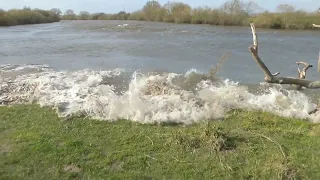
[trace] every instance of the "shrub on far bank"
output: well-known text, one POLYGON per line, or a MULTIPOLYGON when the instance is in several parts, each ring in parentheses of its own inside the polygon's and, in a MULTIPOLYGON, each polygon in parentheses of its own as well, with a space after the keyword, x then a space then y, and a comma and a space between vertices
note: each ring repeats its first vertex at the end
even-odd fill
POLYGON ((25 9, 12 9, 8 11, 0 10, 0 26, 10 26, 19 25, 30 24, 49 23, 61 21, 59 15, 52 11, 43 10, 37 9, 23 8, 25 9))
POLYGON ((130 15, 130 13, 126 13, 125 11, 120 11, 119 13, 113 14, 98 13, 90 14, 90 13, 86 11, 82 11, 78 14, 80 15, 76 15, 73 10, 69 9, 61 16, 62 21, 63 20, 127 20, 130 15))
POLYGON ((181 2, 169 2, 161 6, 156 0, 152 0, 147 2, 141 10, 131 13, 127 20, 156 21, 178 23, 206 24, 230 26, 239 26, 248 25, 249 22, 255 22, 256 27, 277 29, 311 29, 313 24, 320 24, 320 13, 308 13, 301 10, 296 10, 294 6, 283 4, 277 5, 277 12, 272 13, 268 12, 257 12, 261 9, 257 4, 252 1, 246 2, 239 0, 230 0, 226 2, 219 8, 200 7, 192 9, 189 5, 181 2))
POLYGON ((255 17, 252 18, 252 20, 256 25, 256 27, 266 28, 277 29, 297 29, 295 30, 309 29, 313 28, 312 24, 320 24, 320 13, 308 13, 301 11, 294 11, 296 12, 284 13, 272 13, 266 12, 259 14, 255 17))
POLYGON ((128 20, 132 20, 145 21, 146 20, 144 12, 143 13, 140 9, 139 11, 136 11, 132 13, 128 16, 128 20))

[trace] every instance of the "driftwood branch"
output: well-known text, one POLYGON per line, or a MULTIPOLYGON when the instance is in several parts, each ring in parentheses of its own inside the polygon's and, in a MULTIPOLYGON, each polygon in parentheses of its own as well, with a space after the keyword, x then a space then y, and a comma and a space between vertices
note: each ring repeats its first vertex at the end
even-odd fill
MULTIPOLYGON (((253 37, 253 45, 250 46, 249 49, 255 62, 256 62, 263 72, 265 77, 264 78, 265 81, 269 83, 281 84, 285 84, 296 85, 307 88, 314 89, 320 88, 320 81, 312 81, 300 78, 300 74, 298 78, 282 77, 277 76, 279 73, 272 74, 270 71, 259 56, 258 51, 258 39, 254 23, 250 23, 251 28, 253 37)), ((309 68, 304 67, 305 71, 309 68)), ((302 64, 304 63, 299 62, 302 64)))
POLYGON ((301 71, 298 66, 298 77, 301 79, 305 79, 306 78, 306 74, 307 70, 311 67, 313 67, 313 66, 305 62, 299 61, 301 62, 296 62, 298 65, 303 64, 304 66, 304 67, 301 71))
MULTIPOLYGON (((301 71, 299 67, 298 68, 298 78, 301 79, 305 79, 306 77, 307 70, 311 67, 313 67, 313 66, 305 62, 301 61, 300 62, 296 62, 298 65, 303 64, 304 66, 304 67, 301 71)), ((302 86, 298 85, 297 88, 297 90, 301 90, 302 88, 302 86)))

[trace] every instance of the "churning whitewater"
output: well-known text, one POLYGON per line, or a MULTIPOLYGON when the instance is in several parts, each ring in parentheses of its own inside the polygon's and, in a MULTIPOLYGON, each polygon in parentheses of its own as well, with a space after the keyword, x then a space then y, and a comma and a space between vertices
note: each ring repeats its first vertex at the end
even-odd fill
POLYGON ((85 69, 76 71, 56 71, 45 65, 2 65, 0 69, 0 105, 5 105, 36 103, 54 108, 60 117, 84 116, 95 119, 112 121, 120 119, 127 119, 142 123, 152 123, 171 122, 187 124, 203 121, 223 118, 229 110, 235 109, 254 110, 261 110, 274 113, 281 116, 307 119, 316 123, 320 122, 320 113, 309 115, 308 113, 317 107, 305 93, 292 90, 285 90, 279 85, 270 86, 262 83, 259 92, 254 93, 249 91, 248 87, 229 80, 217 80, 213 81, 202 78, 202 74, 194 70, 190 70, 184 74, 168 73, 143 73, 138 71, 130 73, 123 69, 116 69, 108 71, 98 71, 85 69))

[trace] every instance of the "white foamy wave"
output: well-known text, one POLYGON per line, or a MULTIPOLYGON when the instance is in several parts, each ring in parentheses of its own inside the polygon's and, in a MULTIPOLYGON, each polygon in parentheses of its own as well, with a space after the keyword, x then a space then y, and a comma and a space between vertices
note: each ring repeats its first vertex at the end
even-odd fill
POLYGON ((15 71, 20 71, 26 69, 43 70, 48 70, 49 68, 49 66, 47 65, 33 64, 17 65, 6 64, 4 65, 0 65, 0 71, 4 72, 15 71))
POLYGON ((202 74, 204 73, 196 69, 193 68, 189 70, 185 73, 185 76, 189 76, 193 74, 202 74))
POLYGON ((313 122, 320 122, 320 114, 318 113, 311 115, 307 114, 314 109, 316 105, 312 103, 308 96, 298 91, 290 91, 279 88, 273 87, 268 88, 259 94, 254 94, 249 92, 247 86, 242 86, 237 83, 227 80, 219 82, 212 82, 208 80, 201 80, 197 82, 194 90, 187 90, 174 81, 182 77, 187 78, 193 72, 197 72, 196 70, 192 70, 185 74, 166 73, 151 75, 147 75, 134 73, 124 89, 120 94, 117 89, 120 84, 125 82, 121 79, 122 70, 117 69, 110 71, 100 71, 84 70, 72 72, 62 71, 49 71, 22 75, 10 82, 1 82, 0 90, 1 94, 0 99, 0 104, 7 105, 21 103, 30 103, 35 102, 43 106, 49 106, 55 108, 60 117, 71 117, 75 115, 79 115, 101 120, 107 120, 111 121, 121 119, 127 119, 143 123, 150 123, 171 122, 189 124, 206 120, 213 119, 223 118, 229 110, 235 109, 260 110, 271 112, 282 116, 308 119, 313 122))
POLYGON ((124 24, 120 25, 119 23, 118 27, 124 27, 128 26, 128 24, 124 24))
POLYGON ((296 91, 289 91, 284 89, 280 89, 273 87, 269 88, 259 95, 253 94, 249 92, 247 87, 243 86, 239 86, 238 83, 231 82, 227 79, 222 86, 217 87, 210 84, 210 83, 203 86, 201 92, 200 90, 200 95, 204 98, 213 100, 215 102, 219 101, 219 103, 223 108, 227 110, 234 109, 257 110, 261 110, 269 112, 274 113, 281 116, 288 117, 304 118, 309 119, 313 121, 319 121, 312 116, 308 113, 316 108, 316 104, 312 103, 308 96, 300 92, 296 91))

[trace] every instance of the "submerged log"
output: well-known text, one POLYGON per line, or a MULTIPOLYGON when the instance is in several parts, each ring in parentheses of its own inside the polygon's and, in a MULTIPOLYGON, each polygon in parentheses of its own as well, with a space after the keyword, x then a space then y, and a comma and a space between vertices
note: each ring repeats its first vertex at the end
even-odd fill
POLYGON ((318 28, 320 28, 320 25, 313 24, 312 23, 313 27, 318 28))
MULTIPOLYGON (((312 66, 305 62, 295 62, 299 65, 303 63, 304 67, 301 71, 298 67, 298 78, 284 77, 278 77, 277 75, 281 74, 278 72, 272 75, 270 71, 259 56, 258 51, 258 39, 255 27, 253 23, 250 23, 251 28, 253 37, 253 45, 250 46, 249 49, 255 62, 256 62, 263 72, 265 77, 264 78, 264 79, 267 83, 284 84, 296 85, 298 90, 303 88, 301 87, 303 87, 311 89, 316 89, 320 88, 320 81, 314 81, 306 80, 306 73, 309 68, 314 66, 312 66)), ((318 105, 319 106, 308 114, 312 114, 315 113, 320 110, 320 106, 318 105)), ((318 71, 320 72, 320 53, 319 51, 318 71)))

